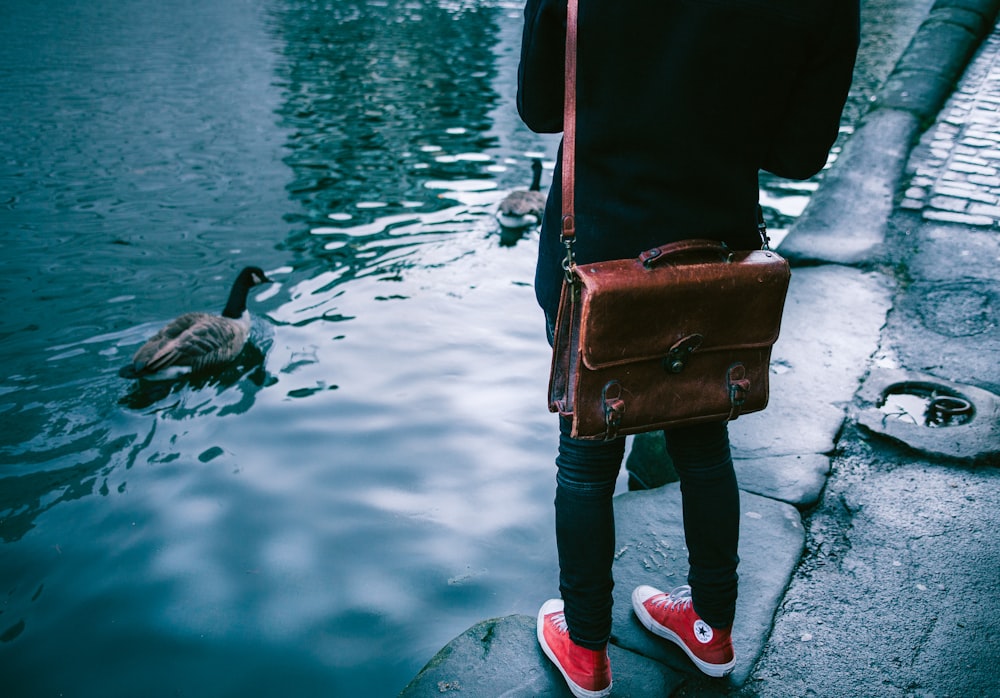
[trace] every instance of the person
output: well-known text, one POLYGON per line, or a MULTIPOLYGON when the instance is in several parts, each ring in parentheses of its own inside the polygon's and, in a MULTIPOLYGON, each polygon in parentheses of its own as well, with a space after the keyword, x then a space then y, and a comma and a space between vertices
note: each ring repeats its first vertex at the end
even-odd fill
MULTIPOLYGON (((738 250, 761 247, 757 221, 760 169, 785 178, 806 179, 820 172, 837 137, 859 43, 860 0, 580 0, 577 18, 576 263, 634 257, 644 250, 686 238, 714 238, 738 250)), ((635 615, 652 632, 679 645, 705 674, 724 677, 736 664, 731 640, 738 586, 739 495, 725 422, 666 430, 666 447, 679 476, 689 568, 686 586, 665 593, 652 586, 641 586, 631 595, 635 615)), ((572 439, 567 421, 561 419, 556 479, 555 512, 560 598, 547 601, 538 613, 538 640, 576 696, 605 696, 613 685, 606 646, 611 634, 614 540, 613 495, 625 448, 623 437, 605 442, 572 439)), ((516 103, 523 122, 536 133, 562 132, 567 0, 526 0, 516 103)), ((564 250, 561 240, 561 163, 558 157, 542 223, 535 282, 536 295, 552 338, 562 281, 564 250)))

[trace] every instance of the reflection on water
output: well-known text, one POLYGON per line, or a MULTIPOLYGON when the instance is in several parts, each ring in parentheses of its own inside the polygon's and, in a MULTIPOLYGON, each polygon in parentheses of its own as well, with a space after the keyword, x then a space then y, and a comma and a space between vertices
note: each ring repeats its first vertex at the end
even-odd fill
MULTIPOLYGON (((444 643, 484 617, 535 612, 538 602, 557 592, 552 524, 554 424, 543 399, 549 356, 531 286, 537 233, 504 238, 492 213, 509 189, 528 185, 533 156, 552 166, 556 140, 529 133, 517 120, 512 103, 522 3, 431 0, 217 0, 87 2, 10 0, 0 31, 0 140, 10 147, 0 166, 0 338, 0 418, 0 663, 4 668, 4 695, 394 695, 444 643), (247 263, 262 266, 275 283, 251 294, 252 340, 237 362, 219 373, 168 385, 129 384, 116 371, 151 333, 182 311, 222 309, 220 290, 247 263)), ((793 218, 810 192, 774 183, 768 204, 793 218)))
MULTIPOLYGON (((493 158, 485 153, 497 146, 487 115, 497 100, 492 84, 496 74, 493 51, 499 12, 488 3, 372 2, 346 0, 332 4, 328 11, 317 11, 315 2, 285 2, 273 10, 274 23, 283 41, 283 58, 277 71, 284 101, 279 111, 281 124, 289 133, 285 162, 294 174, 287 188, 291 198, 301 204, 303 211, 291 218, 312 227, 330 225, 331 220, 370 223, 393 209, 436 210, 448 205, 426 189, 427 181, 490 177, 486 170, 493 158)), ((319 244, 303 232, 291 235, 283 247, 309 260, 321 260, 343 269, 344 279, 371 265, 370 256, 357 256, 355 246, 324 240, 319 244)))

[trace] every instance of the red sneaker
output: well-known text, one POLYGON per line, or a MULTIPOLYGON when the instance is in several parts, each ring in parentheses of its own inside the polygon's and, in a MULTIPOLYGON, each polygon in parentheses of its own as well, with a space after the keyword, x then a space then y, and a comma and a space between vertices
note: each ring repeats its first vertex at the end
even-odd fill
POLYGON ((723 629, 713 628, 703 621, 693 610, 690 587, 685 585, 676 588, 668 594, 649 586, 639 586, 632 593, 632 603, 635 614, 643 625, 652 632, 680 646, 701 671, 712 677, 723 677, 730 673, 736 664, 731 639, 731 626, 723 629))
POLYGON ((563 610, 564 606, 562 599, 552 599, 543 604, 539 612, 537 622, 537 637, 542 649, 563 675, 572 694, 578 698, 599 698, 611 694, 612 684, 610 665, 606 648, 600 651, 591 650, 577 645, 570 639, 563 610))

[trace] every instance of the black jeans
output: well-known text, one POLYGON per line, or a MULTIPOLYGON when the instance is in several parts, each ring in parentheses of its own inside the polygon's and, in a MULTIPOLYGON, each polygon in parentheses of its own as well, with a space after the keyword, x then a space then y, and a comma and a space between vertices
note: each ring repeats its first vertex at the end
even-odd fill
MULTIPOLYGON (((567 420, 561 420, 555 509, 561 592, 570 636, 577 644, 597 651, 605 646, 611 634, 612 568, 615 546, 613 494, 624 454, 624 437, 608 442, 571 439, 567 420)), ((731 626, 736 606, 739 522, 739 495, 725 422, 692 426, 665 432, 668 452, 680 479, 685 536, 689 555, 689 583, 696 613, 708 624, 719 628, 731 626)), ((659 580, 649 580, 654 587, 659 580)))

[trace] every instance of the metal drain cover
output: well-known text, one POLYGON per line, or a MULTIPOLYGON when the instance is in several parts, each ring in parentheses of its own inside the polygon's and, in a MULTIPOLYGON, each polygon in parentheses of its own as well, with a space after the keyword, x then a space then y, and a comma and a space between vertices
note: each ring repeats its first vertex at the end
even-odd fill
POLYGON ((953 383, 929 375, 897 370, 873 369, 858 394, 860 405, 857 421, 865 429, 901 442, 918 451, 932 455, 974 461, 1000 458, 1000 397, 974 386, 953 383))
POLYGON ((969 422, 975 417, 975 409, 972 401, 962 395, 936 384, 923 382, 911 383, 899 383, 889 387, 880 400, 878 406, 884 415, 912 424, 928 427, 945 427, 958 426, 969 422))

